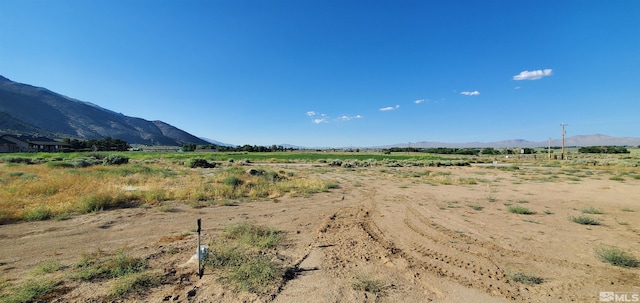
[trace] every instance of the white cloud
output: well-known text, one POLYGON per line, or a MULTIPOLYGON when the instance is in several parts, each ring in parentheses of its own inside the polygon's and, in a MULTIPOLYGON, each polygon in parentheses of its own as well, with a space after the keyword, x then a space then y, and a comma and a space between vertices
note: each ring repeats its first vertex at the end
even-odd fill
POLYGON ((396 107, 391 106, 378 109, 381 111, 391 111, 399 108, 401 106, 399 105, 394 106, 396 107))
POLYGON ((477 91, 465 91, 461 92, 462 95, 469 96, 473 96, 480 95, 480 92, 476 90, 477 91))
POLYGON ((311 117, 316 115, 316 112, 312 111, 308 111, 307 114, 307 116, 311 117))
POLYGON ((311 121, 315 124, 326 123, 328 123, 327 119, 325 118, 316 118, 318 119, 314 119, 311 121))
POLYGON ((350 116, 344 115, 340 117, 339 116, 339 120, 343 121, 347 121, 355 119, 360 119, 363 117, 360 115, 350 116))
POLYGON ((524 71, 517 75, 513 76, 513 80, 537 80, 547 76, 549 76, 553 74, 552 69, 543 69, 545 70, 524 71))
POLYGON ((518 86, 514 87, 515 90, 517 90, 521 89, 521 86, 518 86))
POLYGON ((415 100, 414 103, 416 104, 420 104, 425 102, 425 99, 417 99, 419 100, 415 100))

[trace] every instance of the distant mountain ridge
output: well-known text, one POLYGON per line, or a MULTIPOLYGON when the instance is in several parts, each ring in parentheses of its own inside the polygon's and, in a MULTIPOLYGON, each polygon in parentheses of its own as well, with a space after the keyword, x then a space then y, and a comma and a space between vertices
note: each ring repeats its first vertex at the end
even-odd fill
POLYGON ((0 132, 20 134, 45 136, 55 138, 66 138, 89 139, 108 137, 118 138, 132 144, 159 145, 170 145, 175 146, 190 143, 204 145, 208 142, 162 121, 149 121, 141 118, 131 117, 106 109, 92 103, 78 100, 53 92, 45 88, 37 87, 12 81, 0 75, 0 132))
MULTIPOLYGON (((434 142, 424 141, 383 146, 386 148, 391 147, 405 147, 409 146, 417 148, 435 148, 439 147, 458 148, 529 148, 546 147, 549 145, 549 141, 542 141, 538 142, 521 139, 513 139, 494 142, 480 142, 458 143, 434 142)), ((592 135, 580 135, 570 136, 565 138, 565 146, 628 146, 640 146, 640 138, 628 137, 616 137, 600 134, 594 134, 592 135)), ((562 146, 562 139, 553 139, 550 142, 551 147, 562 146)))

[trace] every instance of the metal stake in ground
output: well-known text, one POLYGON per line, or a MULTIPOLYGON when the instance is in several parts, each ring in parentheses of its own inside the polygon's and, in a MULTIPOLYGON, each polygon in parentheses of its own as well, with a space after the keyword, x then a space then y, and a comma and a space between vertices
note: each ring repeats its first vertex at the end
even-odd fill
POLYGON ((198 275, 201 279, 203 275, 203 271, 201 265, 201 236, 200 238, 201 232, 201 218, 197 219, 197 248, 196 253, 197 251, 198 269, 198 275))

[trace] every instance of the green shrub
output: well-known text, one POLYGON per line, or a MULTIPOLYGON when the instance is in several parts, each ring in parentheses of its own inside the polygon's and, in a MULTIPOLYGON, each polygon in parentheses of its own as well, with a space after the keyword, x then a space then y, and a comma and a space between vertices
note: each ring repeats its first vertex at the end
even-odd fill
POLYGON ((222 180, 222 183, 226 185, 233 186, 234 188, 243 184, 243 180, 238 177, 234 176, 230 176, 225 178, 222 180))
POLYGON ((526 274, 521 272, 517 273, 508 275, 508 278, 516 282, 529 285, 540 284, 544 282, 544 279, 540 277, 535 276, 526 274))
POLYGON ((225 236, 230 239, 238 240, 239 242, 252 247, 261 248, 271 248, 277 245, 282 237, 281 232, 277 231, 277 230, 259 226, 255 226, 247 223, 242 223, 227 227, 225 231, 225 236))
POLYGON ((4 294, 0 292, 1 300, 2 302, 11 303, 34 302, 41 302, 37 299, 44 296, 51 291, 60 283, 47 278, 42 278, 35 280, 29 280, 18 286, 12 289, 10 289, 10 293, 4 294))
POLYGON ((27 221, 38 221, 50 219, 52 216, 50 209, 44 206, 38 206, 36 207, 28 210, 24 215, 24 219, 27 221))
POLYGON ((353 280, 351 285, 354 290, 357 290, 369 292, 376 294, 382 292, 383 288, 383 284, 379 281, 373 279, 365 275, 358 275, 353 280))
POLYGON ((602 211, 597 209, 593 207, 588 207, 590 208, 586 208, 582 209, 582 213, 589 214, 603 214, 603 212, 602 211))
POLYGON ((129 162, 129 158, 115 154, 111 155, 109 155, 104 158, 103 160, 103 164, 106 165, 117 165, 126 164, 129 162))
POLYGON ((508 211, 512 213, 519 214, 528 215, 535 214, 535 211, 533 211, 525 207, 518 205, 515 206, 511 205, 513 206, 508 206, 508 211))
POLYGON ((207 159, 197 158, 193 158, 195 159, 191 159, 188 163, 188 166, 191 168, 199 168, 197 167, 204 168, 215 168, 215 163, 211 163, 206 160, 207 159))
POLYGON ((109 294, 116 296, 121 297, 129 293, 134 292, 140 293, 151 287, 158 285, 160 281, 158 277, 146 272, 135 273, 126 275, 115 281, 115 282, 109 294))
POLYGON ((569 217, 569 219, 574 222, 577 223, 584 225, 600 225, 600 220, 596 218, 593 218, 588 216, 580 215, 582 216, 574 217, 573 216, 569 217))
POLYGON ((602 245, 595 249, 596 256, 601 260, 605 262, 609 263, 615 266, 623 267, 627 267, 634 268, 640 266, 640 261, 634 256, 629 253, 622 250, 616 247, 611 247, 602 245))

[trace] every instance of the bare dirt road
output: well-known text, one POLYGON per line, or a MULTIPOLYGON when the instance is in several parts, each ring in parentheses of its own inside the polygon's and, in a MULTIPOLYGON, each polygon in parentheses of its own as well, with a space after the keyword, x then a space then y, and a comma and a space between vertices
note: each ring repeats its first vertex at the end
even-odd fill
POLYGON ((107 296, 113 281, 87 282, 67 279, 44 299, 50 302, 404 302, 597 302, 601 291, 640 292, 640 269, 617 267, 599 260, 594 250, 603 245, 614 246, 640 258, 640 179, 610 180, 611 172, 594 170, 532 169, 509 171, 478 167, 420 168, 380 168, 346 169, 282 164, 286 170, 317 170, 317 176, 338 181, 340 188, 303 198, 285 198, 195 209, 176 201, 173 211, 139 208, 105 211, 60 221, 27 222, 0 226, 0 266, 3 282, 18 283, 33 276, 33 269, 49 259, 67 266, 52 275, 65 275, 86 253, 124 249, 133 255, 146 258, 150 266, 162 279, 160 285, 120 299, 107 296), (296 267, 296 275, 283 282, 280 288, 261 295, 235 291, 209 270, 198 279, 195 263, 189 261, 195 251, 196 241, 195 228, 198 217, 203 221, 203 243, 214 239, 229 224, 243 222, 273 227, 283 232, 284 241, 276 250, 282 264, 296 267), (374 292, 354 289, 353 280, 363 276, 379 281, 381 289, 374 292), (582 225, 569 220, 582 214, 599 219, 600 225, 582 225), (540 278, 539 284, 525 284, 514 278, 518 274, 540 278), (523 206, 534 213, 526 215, 508 212, 508 206, 523 206), (583 214, 584 209, 597 209, 600 214, 583 214))

